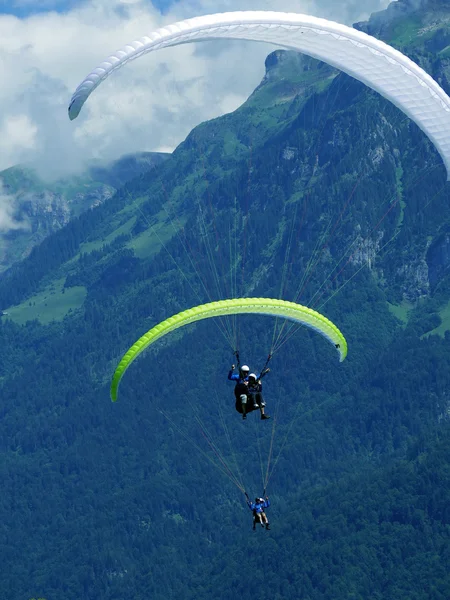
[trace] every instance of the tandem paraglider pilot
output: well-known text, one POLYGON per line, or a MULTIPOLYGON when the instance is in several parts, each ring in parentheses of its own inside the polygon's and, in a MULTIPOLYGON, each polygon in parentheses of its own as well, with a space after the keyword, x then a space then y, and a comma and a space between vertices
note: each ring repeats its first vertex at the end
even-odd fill
POLYGON ((271 370, 265 367, 258 377, 253 373, 249 375, 250 368, 246 365, 239 366, 238 373, 234 373, 235 365, 233 364, 228 374, 228 380, 236 381, 234 392, 236 401, 235 404, 236 410, 241 413, 244 420, 247 418, 247 413, 259 409, 261 413, 261 419, 264 420, 271 418, 265 412, 265 403, 262 396, 262 389, 261 378, 271 370))

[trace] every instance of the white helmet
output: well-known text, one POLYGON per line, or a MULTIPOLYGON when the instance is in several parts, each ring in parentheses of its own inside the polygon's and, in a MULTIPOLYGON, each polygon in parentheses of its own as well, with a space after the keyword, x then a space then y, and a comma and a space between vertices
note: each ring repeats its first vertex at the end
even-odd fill
POLYGON ((240 368, 241 371, 244 372, 249 372, 250 369, 249 368, 247 365, 242 365, 240 368))
POLYGON ((257 377, 256 374, 252 373, 251 372, 248 376, 249 379, 254 379, 256 382, 257 377))

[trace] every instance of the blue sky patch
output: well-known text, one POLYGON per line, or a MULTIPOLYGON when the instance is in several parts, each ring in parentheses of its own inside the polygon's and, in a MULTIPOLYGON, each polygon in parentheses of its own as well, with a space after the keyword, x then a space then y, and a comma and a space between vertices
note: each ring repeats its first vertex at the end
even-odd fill
MULTIPOLYGON (((14 15, 20 18, 24 18, 30 15, 55 11, 60 13, 69 11, 78 6, 84 4, 87 0, 0 0, 0 15, 5 14, 9 14, 14 15)), ((146 0, 163 13, 168 11, 171 6, 175 4, 175 0, 146 0)))

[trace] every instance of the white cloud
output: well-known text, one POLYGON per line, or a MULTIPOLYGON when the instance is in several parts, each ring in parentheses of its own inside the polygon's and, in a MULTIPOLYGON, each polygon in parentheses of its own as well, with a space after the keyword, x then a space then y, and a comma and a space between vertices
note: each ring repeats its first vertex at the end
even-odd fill
POLYGON ((13 156, 19 155, 24 151, 36 150, 36 137, 38 129, 33 123, 28 115, 24 114, 9 114, 2 117, 0 123, 0 154, 4 153, 8 153, 13 156))
POLYGON ((16 199, 14 195, 8 194, 4 187, 2 180, 0 178, 0 234, 14 229, 22 229, 27 227, 27 223, 17 221, 14 217, 14 212, 16 199))
MULTIPOLYGON (((79 118, 73 122, 68 121, 67 107, 71 94, 81 79, 107 56, 119 47, 167 23, 201 14, 230 10, 273 9, 273 0, 181 0, 164 17, 145 0, 93 0, 65 13, 47 12, 21 19, 6 15, 0 17, 0 170, 21 162, 35 162, 42 174, 54 177, 80 169, 85 161, 93 158, 112 159, 133 151, 173 149, 200 122, 237 108, 257 86, 264 74, 264 59, 272 47, 241 42, 186 45, 143 58, 116 73, 94 92, 79 118)), ((387 4, 386 0, 350 0, 338 3, 333 0, 277 0, 277 10, 304 12, 348 23, 367 17, 370 12, 381 9, 387 4)))

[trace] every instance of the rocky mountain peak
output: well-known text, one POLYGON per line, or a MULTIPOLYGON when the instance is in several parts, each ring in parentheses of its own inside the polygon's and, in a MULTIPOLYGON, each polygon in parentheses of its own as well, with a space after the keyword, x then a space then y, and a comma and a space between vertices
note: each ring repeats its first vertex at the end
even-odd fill
POLYGON ((441 19, 448 20, 448 11, 450 7, 450 0, 397 0, 390 3, 385 10, 373 13, 367 21, 357 23, 353 24, 355 28, 381 39, 385 39, 389 38, 392 27, 402 20, 409 16, 416 14, 424 23, 435 22, 441 19))

